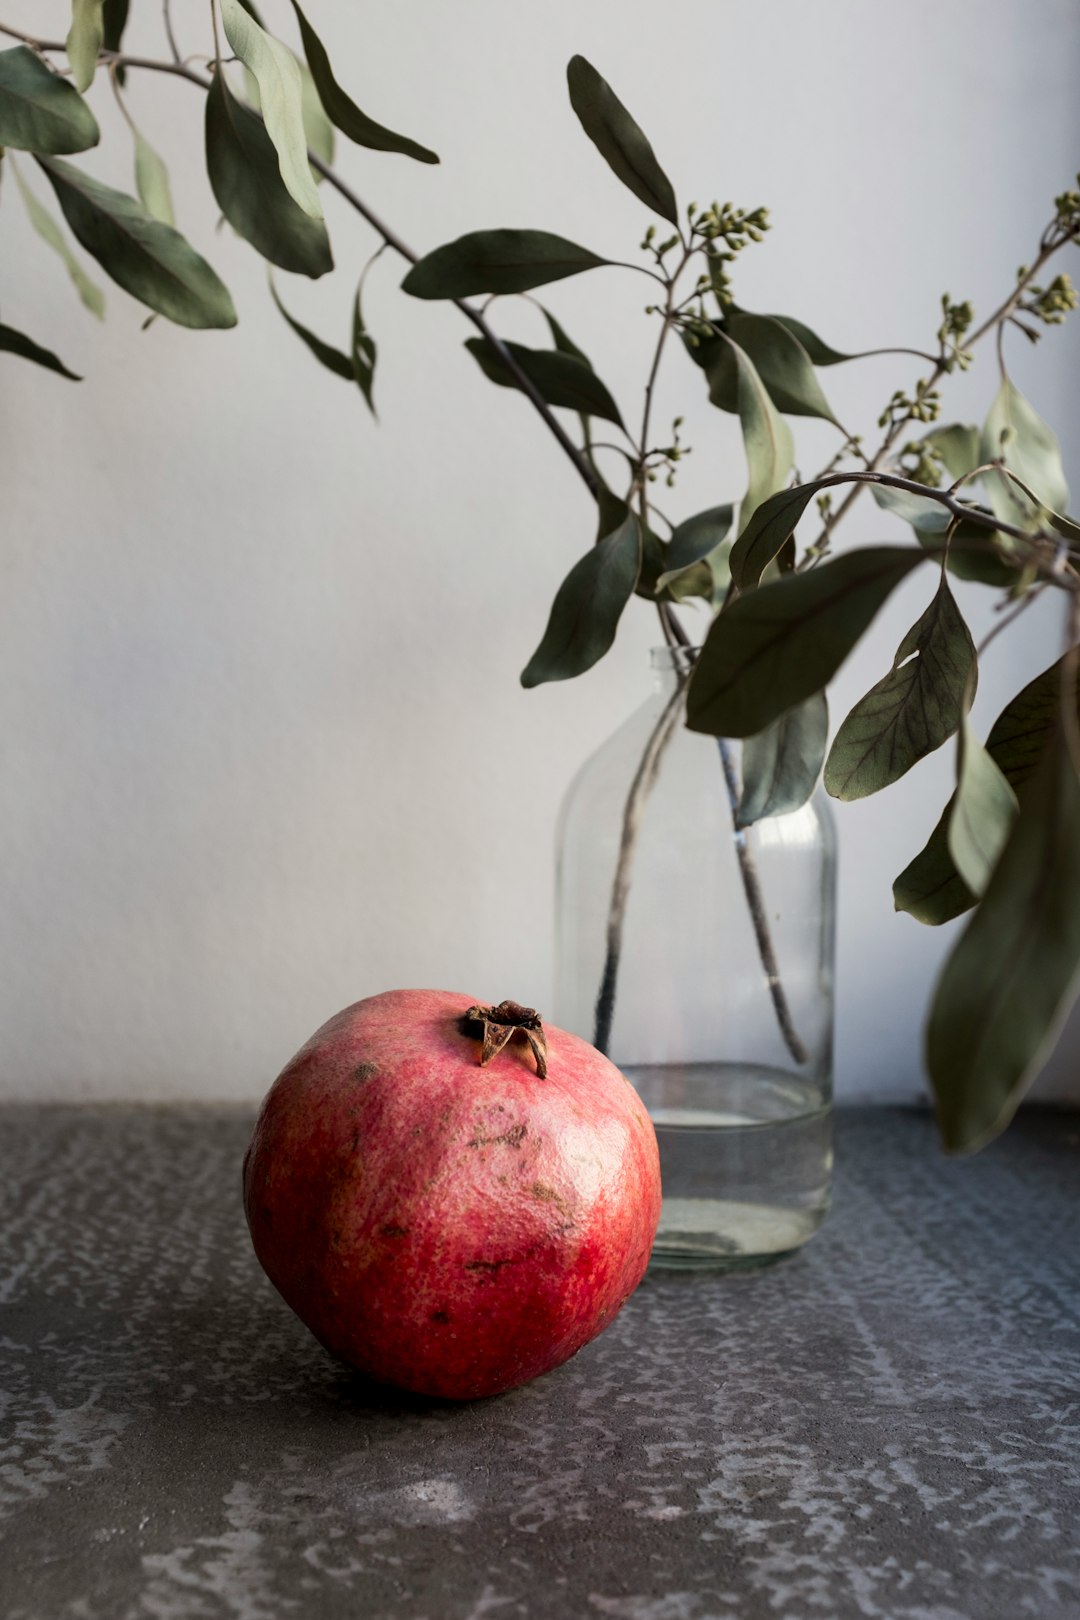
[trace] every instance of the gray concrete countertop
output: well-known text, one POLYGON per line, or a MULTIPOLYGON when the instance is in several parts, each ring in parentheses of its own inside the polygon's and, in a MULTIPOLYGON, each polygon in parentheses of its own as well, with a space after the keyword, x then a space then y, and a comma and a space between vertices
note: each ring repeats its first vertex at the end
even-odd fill
POLYGON ((324 1354, 265 1282, 249 1247, 238 1196, 238 1167, 252 1119, 236 1110, 0 1109, 0 1608, 6 1620, 443 1620, 855 1620, 1054 1620, 1080 1616, 1080 1253, 1077 1192, 1080 1118, 1031 1113, 977 1160, 944 1161, 925 1116, 880 1109, 839 1115, 837 1204, 829 1223, 799 1259, 751 1277, 650 1276, 608 1332, 562 1369, 500 1399, 458 1407, 366 1386, 324 1354))

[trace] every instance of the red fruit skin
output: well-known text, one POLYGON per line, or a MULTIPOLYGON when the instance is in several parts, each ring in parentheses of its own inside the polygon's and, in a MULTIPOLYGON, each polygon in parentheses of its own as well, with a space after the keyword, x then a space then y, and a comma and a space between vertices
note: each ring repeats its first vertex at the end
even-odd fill
POLYGON ((493 1396, 562 1364, 608 1325, 645 1273, 660 1214, 659 1158, 653 1125, 632 1086, 604 1056, 576 1037, 547 1025, 548 1077, 541 1081, 527 1046, 517 1038, 485 1067, 479 1067, 480 1042, 460 1030, 460 1019, 475 999, 448 992, 403 990, 361 1000, 324 1024, 285 1068, 265 1099, 244 1163, 244 1206, 256 1254, 277 1290, 327 1349, 371 1378, 449 1400, 493 1396))

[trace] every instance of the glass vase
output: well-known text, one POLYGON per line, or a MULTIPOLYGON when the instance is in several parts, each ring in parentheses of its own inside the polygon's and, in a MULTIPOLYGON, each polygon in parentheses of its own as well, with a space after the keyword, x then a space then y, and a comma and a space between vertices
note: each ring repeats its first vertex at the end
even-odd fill
POLYGON ((582 768, 569 788, 560 813, 557 868, 557 959, 554 1022, 599 1045, 626 1074, 647 1104, 659 1138, 664 1197, 653 1265, 682 1268, 741 1269, 765 1264, 797 1251, 819 1227, 828 1209, 831 1181, 831 1075, 836 844, 831 813, 820 786, 802 808, 739 827, 742 745, 689 732, 683 722, 685 684, 693 654, 662 647, 653 651, 654 690, 650 698, 582 768))

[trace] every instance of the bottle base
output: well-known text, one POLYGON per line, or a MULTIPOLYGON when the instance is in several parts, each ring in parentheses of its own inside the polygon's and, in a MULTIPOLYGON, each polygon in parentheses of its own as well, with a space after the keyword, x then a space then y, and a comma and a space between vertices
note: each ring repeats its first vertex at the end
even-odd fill
POLYGON ((736 1272, 763 1268, 795 1254, 817 1232, 827 1213, 827 1201, 810 1210, 703 1198, 665 1198, 659 1227, 650 1262, 650 1269, 736 1272))

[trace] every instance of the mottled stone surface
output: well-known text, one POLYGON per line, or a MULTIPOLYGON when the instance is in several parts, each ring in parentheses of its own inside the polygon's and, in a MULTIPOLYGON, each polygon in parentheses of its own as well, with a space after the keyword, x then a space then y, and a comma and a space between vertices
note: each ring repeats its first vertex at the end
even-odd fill
POLYGON ((558 1372, 501 1399, 459 1408, 365 1387, 327 1357, 273 1293, 251 1256, 238 1197, 238 1171, 250 1116, 202 1110, 0 1110, 0 1604, 5 1620, 338 1620, 516 1620, 849 1620, 1048 1620, 1080 1616, 1079 1119, 1031 1114, 976 1161, 943 1161, 925 1117, 882 1110, 840 1115, 837 1206, 825 1229, 797 1261, 751 1277, 650 1276, 610 1331, 558 1372))

